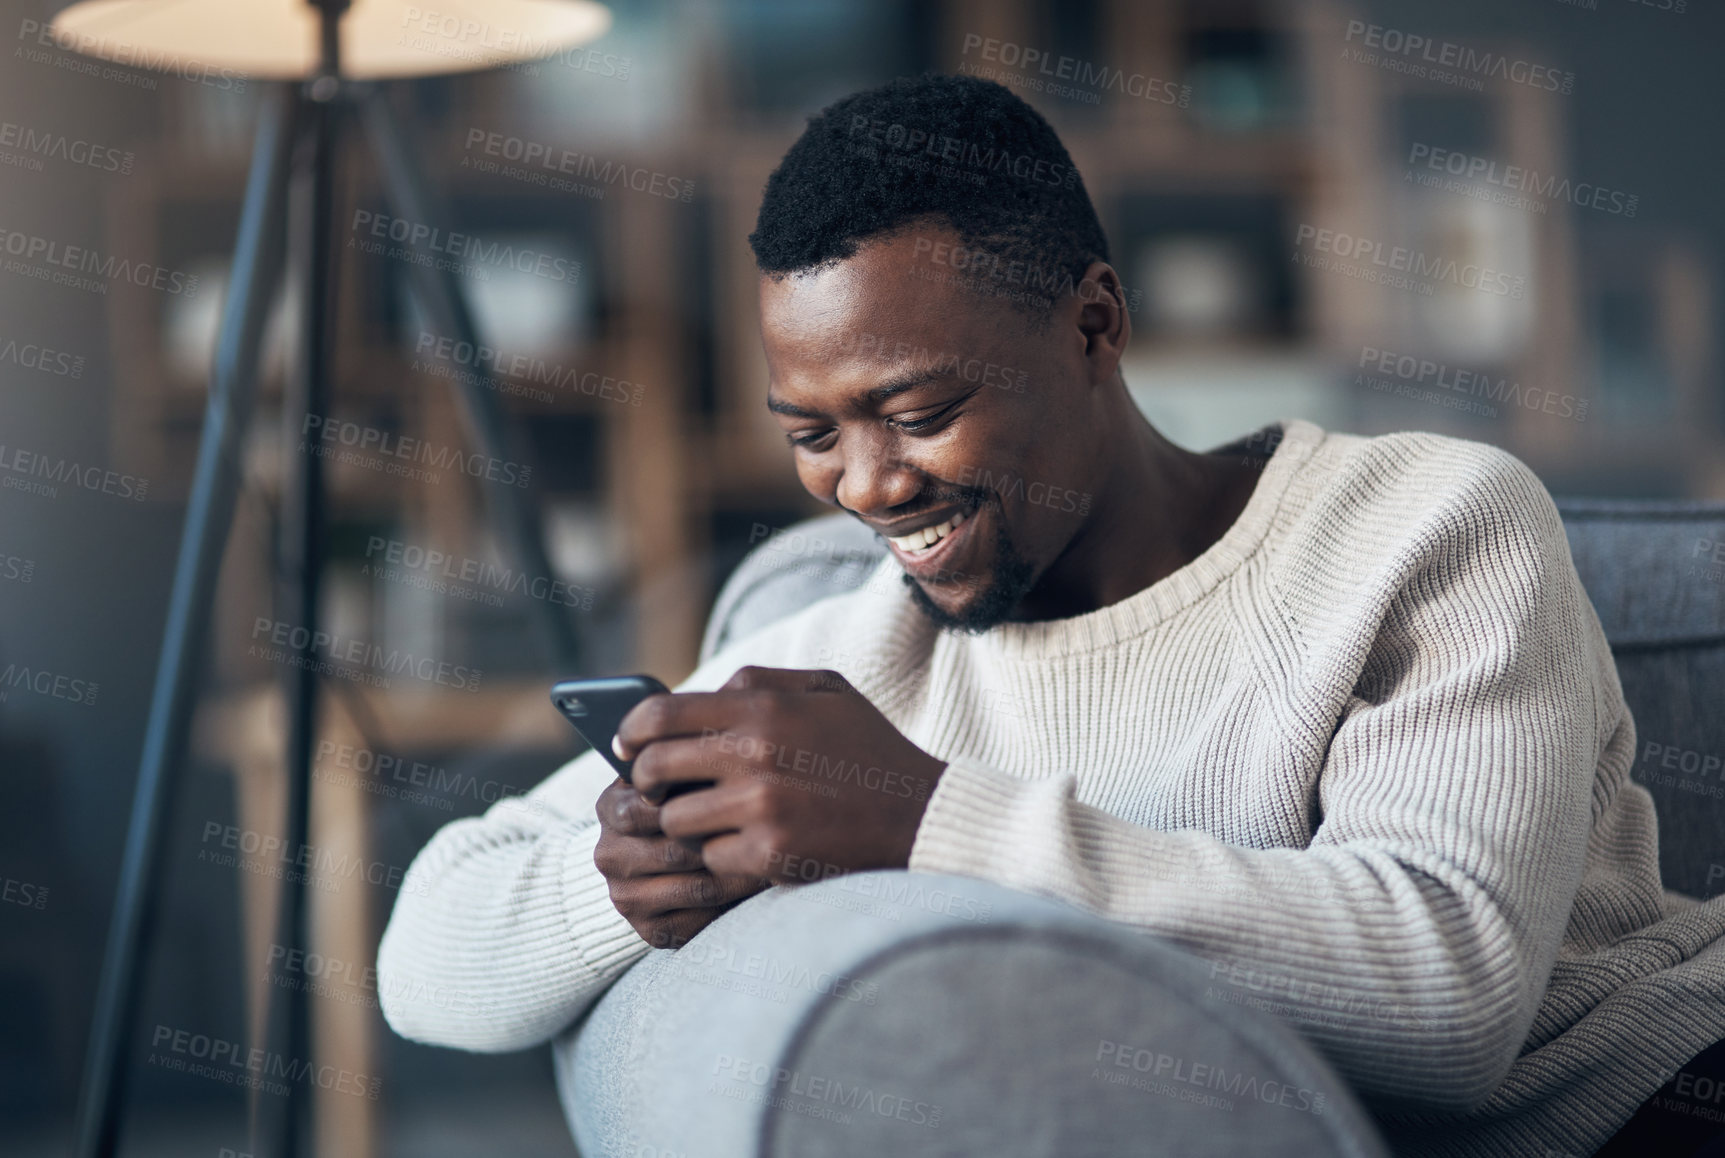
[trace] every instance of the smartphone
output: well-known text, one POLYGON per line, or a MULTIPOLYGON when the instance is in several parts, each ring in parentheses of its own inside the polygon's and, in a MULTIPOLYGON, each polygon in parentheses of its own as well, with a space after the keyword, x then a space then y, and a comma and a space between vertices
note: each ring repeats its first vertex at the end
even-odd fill
POLYGON ((561 681, 551 689, 551 700, 578 732, 617 772, 626 783, 631 783, 632 761, 619 760, 612 748, 612 741, 621 720, 637 703, 653 694, 668 693, 669 689, 655 678, 647 675, 561 681))

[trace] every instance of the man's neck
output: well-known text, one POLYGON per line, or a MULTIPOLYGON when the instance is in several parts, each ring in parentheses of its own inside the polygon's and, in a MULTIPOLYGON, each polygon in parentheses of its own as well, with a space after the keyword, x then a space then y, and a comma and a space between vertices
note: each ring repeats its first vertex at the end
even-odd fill
POLYGON ((1013 611, 1013 620, 1030 621, 1072 617, 1120 602, 1189 564, 1216 543, 1241 516, 1262 473, 1261 466, 1237 455, 1215 456, 1189 452, 1166 440, 1134 406, 1119 418, 1128 431, 1089 520, 1013 611))

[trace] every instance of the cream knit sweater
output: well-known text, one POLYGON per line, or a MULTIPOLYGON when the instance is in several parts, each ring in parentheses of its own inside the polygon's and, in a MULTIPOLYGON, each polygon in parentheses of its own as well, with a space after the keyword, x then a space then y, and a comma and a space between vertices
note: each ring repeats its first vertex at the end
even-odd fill
MULTIPOLYGON (((1123 601, 1070 619, 1004 625, 977 637, 935 631, 910 601, 889 557, 864 587, 822 601, 728 647, 700 667, 678 690, 713 690, 744 664, 839 670, 916 744, 948 762, 915 840, 910 868, 972 875, 1074 903, 1211 960, 1217 977, 1296 1024, 1368 1101, 1401 1154, 1588 1153, 1692 1055, 1725 1035, 1725 901, 1696 905, 1661 891, 1651 797, 1628 779, 1636 736, 1601 629, 1574 571, 1559 517, 1537 477, 1510 455, 1485 445, 1418 433, 1363 439, 1287 422, 1240 519, 1197 560, 1123 601)), ((424 891, 403 888, 379 951, 380 994, 388 1023, 407 1038, 473 1050, 510 1050, 549 1042, 648 948, 614 909, 594 861, 594 800, 613 774, 588 752, 528 794, 444 827, 411 866, 424 891)))

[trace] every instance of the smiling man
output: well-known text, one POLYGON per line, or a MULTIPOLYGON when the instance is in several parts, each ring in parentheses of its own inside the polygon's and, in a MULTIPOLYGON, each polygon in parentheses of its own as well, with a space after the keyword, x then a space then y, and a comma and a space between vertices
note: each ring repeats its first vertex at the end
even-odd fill
POLYGON ((1660 889, 1651 798, 1629 779, 1635 730, 1549 495, 1522 463, 1490 446, 1418 433, 1360 439, 1291 420, 1204 455, 1168 443, 1132 404, 1119 367, 1133 334, 1128 301, 1085 188, 1052 128, 1005 88, 970 78, 921 78, 849 97, 814 118, 768 182, 755 234, 769 406, 809 493, 878 531, 892 551, 869 584, 819 602, 721 650, 670 695, 648 698, 622 722, 618 752, 636 760, 632 789, 589 752, 531 792, 442 830, 416 860, 380 950, 380 990, 389 1022, 406 1037, 481 1050, 548 1042, 650 946, 679 947, 729 908, 772 884, 880 867, 959 873, 1066 900, 1206 958, 1227 975, 1273 979, 1276 1002, 1353 1084, 1407 1152, 1510 1154, 1601 1140, 1685 1061, 1725 1034, 1725 905, 1686 903, 1660 889), (483 1017, 411 994, 482 992, 483 1017))

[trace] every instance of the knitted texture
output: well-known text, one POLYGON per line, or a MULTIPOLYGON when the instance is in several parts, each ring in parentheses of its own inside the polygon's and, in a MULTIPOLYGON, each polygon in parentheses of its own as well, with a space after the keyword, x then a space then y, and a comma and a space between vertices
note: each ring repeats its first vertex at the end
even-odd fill
MULTIPOLYGON (((1508 1155, 1592 1151, 1689 1058, 1725 1035, 1725 900, 1689 905, 1660 889, 1652 798, 1629 778, 1636 737, 1605 639, 1572 565, 1560 519, 1538 478, 1511 455, 1482 444, 1418 433, 1363 439, 1286 422, 1245 510, 1224 536, 1184 568, 1120 602, 1070 619, 1002 625, 978 637, 937 631, 913 605, 888 557, 864 586, 801 610, 714 655, 678 689, 713 690, 744 664, 837 669, 918 746, 948 762, 914 842, 910 868, 975 876, 1066 901, 1161 938, 1210 962, 1216 999, 1266 1009, 1298 1027, 1368 1102, 1398 1154, 1508 1155)), ((613 776, 588 752, 522 797, 444 827, 414 861, 379 951, 380 996, 387 1021, 406 1038, 476 1050, 513 1050, 549 1041, 648 948, 615 911, 592 860, 595 798, 613 776)))

